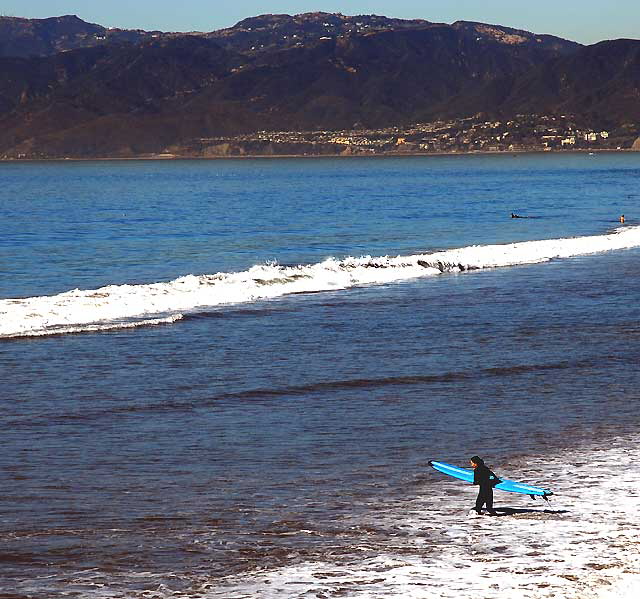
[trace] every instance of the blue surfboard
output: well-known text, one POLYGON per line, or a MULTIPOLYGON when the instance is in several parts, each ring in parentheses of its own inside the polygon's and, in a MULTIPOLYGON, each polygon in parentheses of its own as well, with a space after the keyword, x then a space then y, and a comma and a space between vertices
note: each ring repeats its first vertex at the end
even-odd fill
MULTIPOLYGON (((516 482, 509 480, 501 479, 502 482, 494 488, 505 491, 529 495, 533 497, 539 496, 545 498, 554 494, 552 491, 538 487, 516 482)), ((429 465, 439 472, 470 483, 473 483, 474 474, 472 469, 463 468, 451 465, 443 462, 435 461, 430 461, 429 465)))

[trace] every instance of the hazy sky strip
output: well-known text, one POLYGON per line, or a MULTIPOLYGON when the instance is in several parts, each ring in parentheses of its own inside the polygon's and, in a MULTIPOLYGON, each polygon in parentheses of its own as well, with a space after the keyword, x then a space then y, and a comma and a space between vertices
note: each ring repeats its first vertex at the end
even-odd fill
POLYGON ((419 18, 431 21, 451 23, 457 20, 467 20, 504 25, 540 33, 548 33, 588 44, 607 39, 622 38, 640 38, 640 0, 526 0, 361 0, 339 1, 313 0, 190 0, 80 0, 0 0, 0 14, 33 18, 75 14, 84 20, 110 27, 153 29, 168 31, 209 31, 230 26, 244 18, 266 13, 283 13, 294 14, 313 11, 340 12, 344 14, 375 14, 403 18, 419 18))

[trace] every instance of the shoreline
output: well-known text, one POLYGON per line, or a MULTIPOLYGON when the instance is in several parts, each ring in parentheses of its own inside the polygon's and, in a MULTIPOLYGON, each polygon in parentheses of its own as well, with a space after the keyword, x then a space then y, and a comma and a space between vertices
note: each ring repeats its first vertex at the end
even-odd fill
POLYGON ((342 159, 359 158, 447 157, 464 156, 513 156, 538 154, 543 155, 561 155, 584 154, 588 155, 609 154, 640 153, 640 151, 632 148, 622 149, 583 149, 561 150, 535 150, 483 151, 461 152, 405 152, 369 154, 365 153, 347 154, 340 153, 334 154, 255 154, 215 156, 198 156, 158 154, 150 154, 135 156, 77 157, 47 158, 0 158, 0 164, 33 163, 78 162, 127 161, 193 161, 197 160, 206 161, 232 160, 275 159, 309 159, 338 158, 342 159))

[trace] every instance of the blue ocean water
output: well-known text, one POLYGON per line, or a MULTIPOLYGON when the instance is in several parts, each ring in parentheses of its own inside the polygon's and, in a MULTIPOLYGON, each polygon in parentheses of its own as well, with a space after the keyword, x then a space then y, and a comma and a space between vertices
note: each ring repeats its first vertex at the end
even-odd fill
MULTIPOLYGON (((461 463, 476 452, 498 463, 522 462, 551 448, 576 447, 594 438, 616 438, 638 427, 640 339, 640 247, 547 261, 394 280, 192 308, 173 324, 0 339, 0 394, 4 435, 0 461, 3 592, 31 596, 146 596, 214 587, 231 574, 249 580, 269 569, 336 554, 358 556, 364 533, 352 524, 355 516, 438 492, 437 479, 426 471, 429 458, 461 463)), ((244 272, 260 264, 315 265, 329 258, 407 256, 464 247, 615 234, 625 213, 627 230, 638 226, 640 158, 631 153, 354 159, 21 163, 0 163, 0 299, 13 300, 84 290, 170 282, 181 276, 244 272)), ((111 302, 115 292, 99 292, 94 302, 111 302)), ((452 496, 452 509, 470 508, 452 496)))
POLYGON ((561 156, 541 155, 327 159, 147 162, 2 163, 1 241, 3 278, 0 297, 23 297, 115 284, 168 280, 184 274, 242 270, 269 259, 285 264, 312 263, 329 256, 404 254, 471 245, 601 233, 623 213, 632 214, 639 195, 634 183, 639 170, 634 155, 561 156), (504 220, 511 212, 540 217, 534 221, 504 220))

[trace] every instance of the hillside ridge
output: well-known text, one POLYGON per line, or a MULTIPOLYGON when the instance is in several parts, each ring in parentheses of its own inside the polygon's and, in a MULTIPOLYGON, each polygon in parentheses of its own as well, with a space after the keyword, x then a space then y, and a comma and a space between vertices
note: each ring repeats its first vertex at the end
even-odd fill
MULTIPOLYGON (((407 129, 418 123, 453 121, 475 117, 507 122, 521 115, 571 118, 571 122, 587 131, 621 131, 606 143, 630 147, 637 135, 640 111, 636 98, 640 87, 640 40, 615 40, 587 46, 555 37, 497 25, 463 21, 448 24, 370 15, 349 16, 336 13, 306 13, 299 15, 261 15, 242 20, 232 28, 206 33, 187 34, 116 30, 108 30, 71 16, 40 20, 0 18, 0 49, 7 53, 7 22, 32 38, 43 28, 50 32, 48 54, 0 57, 0 158, 133 156, 161 154, 189 155, 203 151, 201 139, 231 139, 263 132, 293 132, 407 129), (54 34, 64 25, 65 48, 54 34)), ((303 153, 326 152, 324 144, 308 142, 303 153)), ((470 147, 464 135, 458 147, 470 147)))

